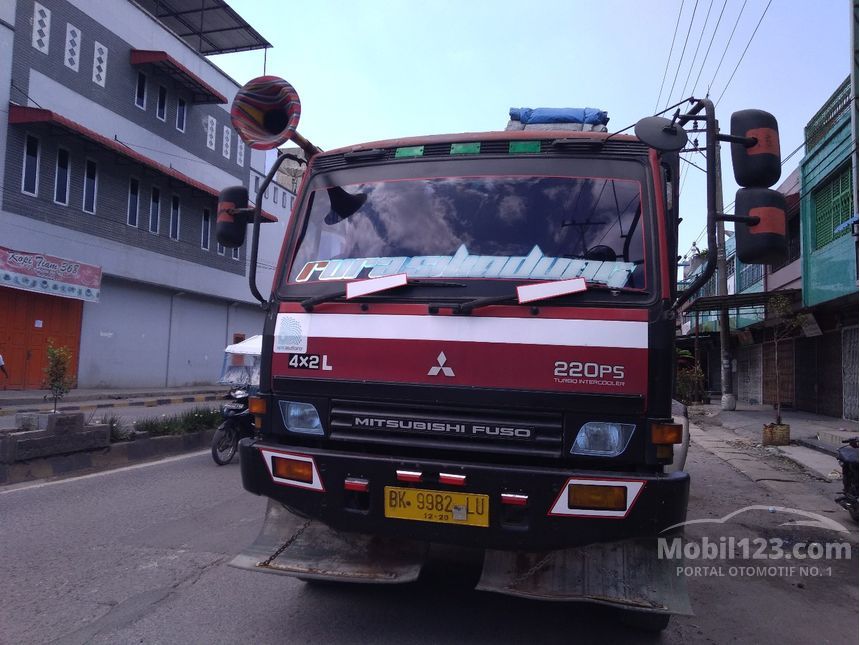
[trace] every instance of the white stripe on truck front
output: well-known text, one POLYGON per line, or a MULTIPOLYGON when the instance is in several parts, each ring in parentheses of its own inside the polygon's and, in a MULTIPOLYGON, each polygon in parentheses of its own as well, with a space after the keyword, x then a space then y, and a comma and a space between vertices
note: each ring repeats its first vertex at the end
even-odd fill
POLYGON ((307 338, 319 338, 444 341, 538 345, 648 349, 648 327, 645 321, 472 317, 356 314, 320 314, 280 313, 276 320, 274 353, 307 353, 307 338))

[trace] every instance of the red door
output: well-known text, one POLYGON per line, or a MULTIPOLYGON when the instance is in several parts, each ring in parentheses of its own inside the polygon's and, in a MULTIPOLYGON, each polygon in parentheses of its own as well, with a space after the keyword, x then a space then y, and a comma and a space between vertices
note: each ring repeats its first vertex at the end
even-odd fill
POLYGON ((42 389, 44 385, 44 369, 47 364, 47 347, 50 339, 55 345, 68 347, 72 354, 71 374, 76 377, 78 360, 83 302, 79 300, 55 297, 26 291, 0 287, 0 353, 4 358, 9 378, 0 377, 0 387, 7 389, 42 389))

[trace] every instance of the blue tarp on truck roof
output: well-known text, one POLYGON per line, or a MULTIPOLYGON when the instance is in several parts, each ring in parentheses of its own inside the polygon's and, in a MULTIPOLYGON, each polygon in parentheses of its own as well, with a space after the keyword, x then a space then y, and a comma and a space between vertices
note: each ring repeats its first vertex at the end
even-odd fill
POLYGON ((607 112, 593 108, 513 108, 509 110, 511 120, 520 122, 525 125, 531 124, 574 123, 596 125, 606 125, 609 120, 607 112))

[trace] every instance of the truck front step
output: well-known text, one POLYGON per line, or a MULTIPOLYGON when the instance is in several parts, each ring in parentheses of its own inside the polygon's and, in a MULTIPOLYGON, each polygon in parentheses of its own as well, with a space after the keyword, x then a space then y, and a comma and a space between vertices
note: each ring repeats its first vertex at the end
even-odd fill
POLYGON ((624 608, 660 613, 692 615, 684 577, 677 575, 678 560, 659 559, 656 541, 641 540, 598 544, 562 550, 534 553, 486 550, 483 571, 476 589, 529 598, 558 601, 588 601, 624 608))
POLYGON ((426 544, 335 531, 319 522, 298 517, 273 500, 269 500, 264 524, 255 542, 231 561, 230 565, 242 569, 287 575, 307 579, 330 580, 367 583, 407 583, 417 580, 427 551, 426 544))

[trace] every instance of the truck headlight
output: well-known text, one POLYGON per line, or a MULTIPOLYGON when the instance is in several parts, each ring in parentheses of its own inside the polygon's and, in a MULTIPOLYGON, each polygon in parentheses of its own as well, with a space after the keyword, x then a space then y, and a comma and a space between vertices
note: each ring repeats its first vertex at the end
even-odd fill
POLYGON ((571 454, 607 457, 617 456, 624 452, 635 429, 636 425, 620 423, 591 421, 582 425, 571 449, 571 454))
POLYGON ((283 420, 285 425, 289 431, 297 433, 315 435, 323 435, 324 433, 318 411, 313 404, 281 400, 279 404, 283 420))

